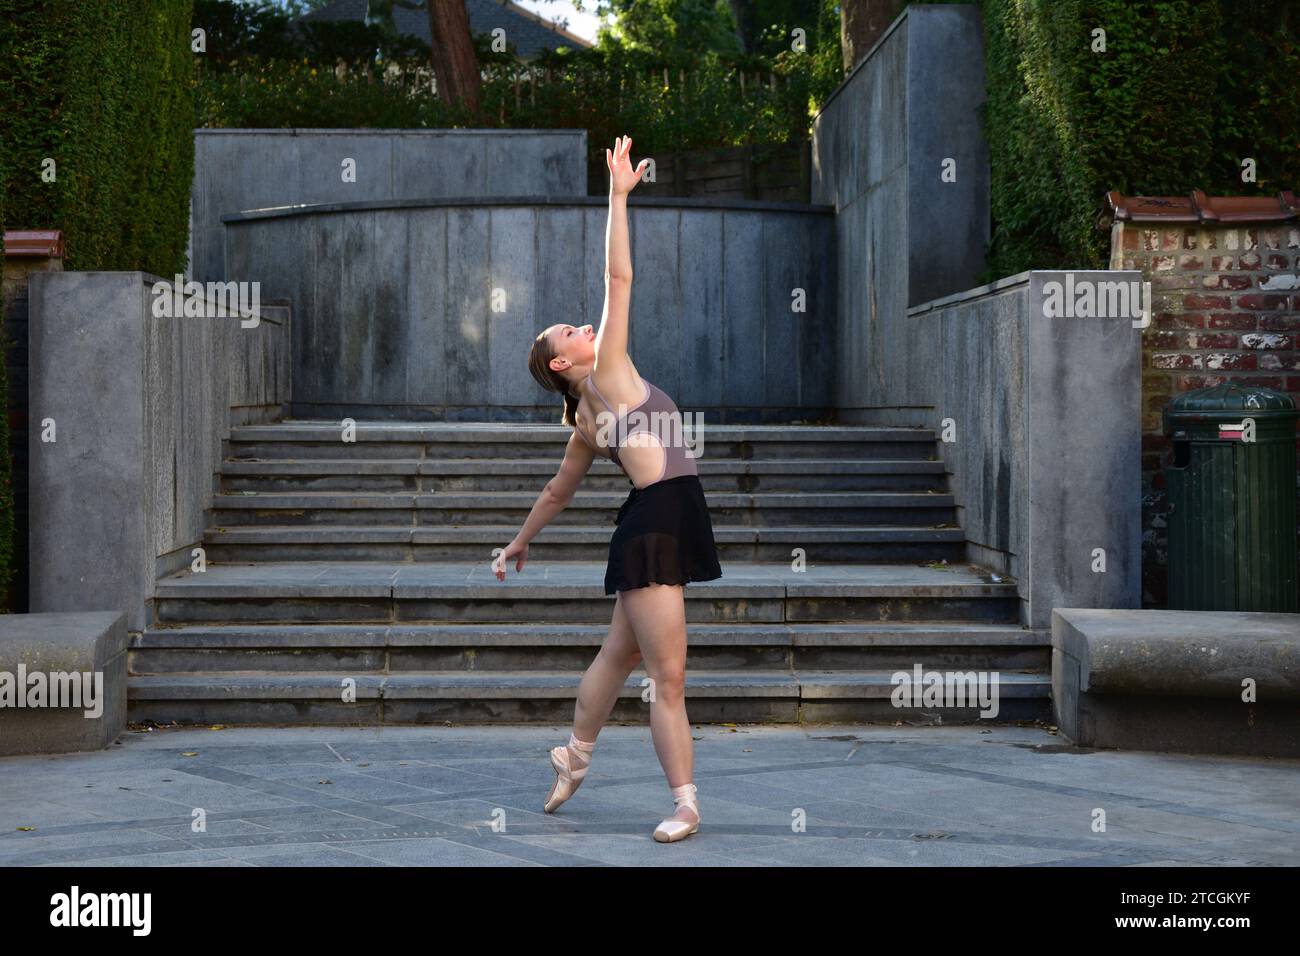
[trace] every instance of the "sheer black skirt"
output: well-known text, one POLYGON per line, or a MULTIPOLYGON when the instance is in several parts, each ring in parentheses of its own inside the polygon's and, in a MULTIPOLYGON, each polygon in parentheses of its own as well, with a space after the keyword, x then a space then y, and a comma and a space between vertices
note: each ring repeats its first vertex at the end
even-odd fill
POLYGON ((699 475, 684 475, 650 484, 643 489, 633 488, 618 513, 615 523, 617 527, 611 538, 604 593, 656 584, 685 584, 690 581, 707 581, 721 577, 711 521, 699 475))

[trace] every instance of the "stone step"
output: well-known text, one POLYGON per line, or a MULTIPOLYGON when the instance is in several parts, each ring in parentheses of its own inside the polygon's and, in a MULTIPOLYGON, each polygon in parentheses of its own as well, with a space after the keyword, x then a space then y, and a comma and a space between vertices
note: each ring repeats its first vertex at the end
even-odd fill
MULTIPOLYGON (((508 491, 537 493, 558 469, 561 452, 550 458, 317 459, 229 460, 222 463, 220 491, 228 493, 246 491, 285 493, 302 492, 451 492, 508 491)), ((698 463, 701 484, 707 492, 797 491, 805 493, 831 491, 945 491, 947 478, 943 462, 935 460, 804 459, 728 460, 709 458, 698 463)), ((596 460, 583 480, 583 490, 627 493, 629 481, 613 462, 596 460)))
MULTIPOLYGON (((196 723, 373 724, 386 723, 570 723, 579 677, 572 671, 480 671, 431 671, 368 675, 347 671, 306 674, 205 672, 183 675, 134 675, 127 681, 130 719, 196 723), (355 688, 355 700, 344 701, 343 688, 355 688)), ((895 722, 948 723, 987 720, 1005 722, 1045 717, 1050 710, 1050 671, 998 672, 997 714, 981 718, 978 707, 896 707, 891 697, 897 688, 892 670, 846 671, 793 669, 708 671, 688 668, 686 680, 687 707, 693 723, 726 721, 797 722, 895 722)), ((610 719, 645 724, 649 714, 642 668, 636 669, 625 684, 610 719)))
MULTIPOLYGON (((372 525, 295 525, 249 524, 206 529, 203 541, 209 561, 233 563, 264 561, 473 561, 489 557, 494 549, 502 547, 518 532, 518 525, 479 525, 450 528, 372 525)), ((713 525, 720 561, 787 561, 798 547, 808 561, 848 562, 960 561, 964 554, 964 535, 961 529, 906 526, 796 526, 784 527, 713 525)), ((543 529, 530 543, 530 561, 593 561, 606 559, 613 525, 551 525, 543 529)))
MULTIPOLYGON (((567 426, 526 423, 408 423, 358 421, 350 442, 339 422, 291 421, 233 427, 223 457, 235 459, 321 458, 497 458, 558 457, 573 431, 567 426)), ((707 425, 691 430, 684 437, 704 460, 806 457, 820 458, 927 459, 934 457, 936 436, 932 429, 853 426, 747 425, 707 425)))
MULTIPOLYGON (((325 492, 216 494, 210 511, 211 525, 224 527, 272 522, 279 524, 357 524, 446 526, 522 523, 537 500, 539 492, 487 491, 472 493, 420 493, 396 492, 345 494, 325 492)), ((956 523, 955 503, 952 494, 940 492, 852 492, 721 494, 708 495, 709 512, 716 524, 755 525, 837 525, 846 524, 931 526, 956 523)), ((565 508, 551 521, 551 525, 611 524, 628 492, 579 491, 565 508)))
MULTIPOLYGON (((611 461, 595 460, 577 496, 531 544, 528 565, 498 582, 489 567, 491 553, 512 538, 560 461, 572 429, 551 424, 358 422, 351 443, 334 421, 289 421, 232 428, 204 540, 209 562, 203 574, 184 571, 157 580, 153 623, 129 649, 132 720, 238 723, 570 722, 577 684, 608 632, 614 597, 603 593, 605 559, 615 516, 631 485, 611 461), (344 703, 341 688, 353 681, 358 699, 344 703)), ((961 561, 965 546, 933 431, 912 427, 706 425, 691 434, 714 525, 724 577, 687 586, 688 696, 693 720, 954 722, 982 719, 973 708, 898 709, 891 700, 897 671, 999 673, 999 721, 1049 715, 1050 634, 1020 627, 1016 583, 961 561)), ((611 719, 645 723, 641 668, 633 673, 611 719)))
MULTIPOLYGON (((509 568, 504 582, 497 580, 486 560, 471 563, 291 562, 209 565, 201 574, 186 569, 158 579, 155 585, 154 623, 273 622, 560 622, 609 622, 614 596, 603 594, 604 562, 529 562, 522 573, 509 568)), ((756 622, 942 621, 1018 622, 1019 604, 1014 583, 971 565, 931 567, 902 564, 833 565, 812 563, 796 571, 789 563, 730 563, 723 567, 723 578, 689 584, 684 591, 687 620, 699 622, 743 621, 756 622)))
MULTIPOLYGON (((228 624, 151 627, 131 641, 130 672, 139 675, 213 671, 393 673, 417 670, 448 671, 584 671, 607 636, 609 624, 467 624, 415 625, 228 624)), ((911 669, 916 662, 927 667, 1047 671, 1050 666, 1050 632, 1013 626, 964 623, 865 622, 852 624, 721 623, 692 625, 689 632, 688 667, 709 670, 768 670, 779 668, 826 670, 911 669)))

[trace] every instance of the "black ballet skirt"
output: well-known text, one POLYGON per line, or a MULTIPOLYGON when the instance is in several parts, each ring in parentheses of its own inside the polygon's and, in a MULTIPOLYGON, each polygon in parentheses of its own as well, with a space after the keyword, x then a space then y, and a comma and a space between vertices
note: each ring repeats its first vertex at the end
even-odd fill
POLYGON ((614 521, 617 527, 611 538, 605 581, 605 593, 657 584, 683 585, 691 581, 707 581, 721 577, 711 521, 699 475, 690 474, 659 481, 640 489, 633 487, 614 521))

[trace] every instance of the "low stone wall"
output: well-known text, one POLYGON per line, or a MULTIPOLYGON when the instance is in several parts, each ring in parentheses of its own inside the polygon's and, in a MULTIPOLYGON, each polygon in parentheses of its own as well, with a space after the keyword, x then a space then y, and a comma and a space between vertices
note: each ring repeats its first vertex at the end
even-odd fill
MULTIPOLYGON (((558 421, 562 399, 538 386, 527 370, 527 356, 536 334, 552 323, 601 324, 608 200, 597 197, 563 200, 520 198, 335 204, 225 216, 231 277, 260 281, 267 297, 286 297, 295 304, 293 416, 448 421, 558 421)), ((633 198, 628 213, 634 272, 629 350, 643 373, 677 402, 716 423, 788 422, 831 415, 834 359, 834 223, 831 208, 792 203, 633 198)))
POLYGON ((1078 746, 1295 758, 1300 755, 1300 614, 1161 610, 1107 610, 1061 607, 1053 613, 1053 716, 1063 736, 1078 746))
MULTIPOLYGON (((192 564, 191 549, 199 545, 230 425, 275 420, 284 414, 290 397, 289 308, 263 303, 256 325, 237 317, 155 317, 152 289, 161 278, 140 272, 55 272, 33 274, 30 286, 30 608, 34 611, 124 610, 129 631, 139 632, 148 622, 155 578, 192 564)), ((217 300, 205 294, 192 299, 211 315, 218 309, 217 300)))
POLYGON ((929 426, 937 431, 971 560, 1013 575, 1019 582, 1023 624, 1050 627, 1053 606, 1137 608, 1140 596, 1140 504, 1137 494, 1140 464, 1140 330, 1131 307, 1140 301, 1140 273, 1117 271, 1073 272, 1033 271, 908 309, 909 335, 923 352, 909 369, 924 384, 929 426), (1099 309, 1084 308, 1076 296, 1088 287, 1104 291, 1102 283, 1123 283, 1133 298, 1119 309, 1103 293, 1099 309), (1052 314, 1059 303, 1066 314, 1052 314))
POLYGON ((127 668, 128 642, 124 614, 119 611, 92 611, 88 612, 0 615, 0 674, 4 674, 5 692, 0 695, 0 756, 60 753, 104 749, 120 736, 126 727, 128 688, 127 668))

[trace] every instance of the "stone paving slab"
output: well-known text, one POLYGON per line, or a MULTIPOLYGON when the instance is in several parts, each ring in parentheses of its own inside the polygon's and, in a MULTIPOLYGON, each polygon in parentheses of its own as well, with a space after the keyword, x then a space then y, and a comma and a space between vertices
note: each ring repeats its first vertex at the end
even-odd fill
POLYGON ((0 866, 557 866, 1150 866, 1293 865, 1300 848, 1300 761, 1077 749, 1038 726, 958 727, 703 725, 695 728, 695 769, 704 821, 699 832, 680 844, 657 845, 650 834, 672 805, 646 726, 608 726, 601 732, 590 775, 576 795, 553 816, 540 810, 552 778, 546 751, 567 738, 568 726, 163 729, 132 731, 103 752, 0 758, 0 866), (206 833, 191 829, 194 809, 206 810, 206 833), (1092 829, 1097 809, 1105 810, 1106 831, 1092 829))

